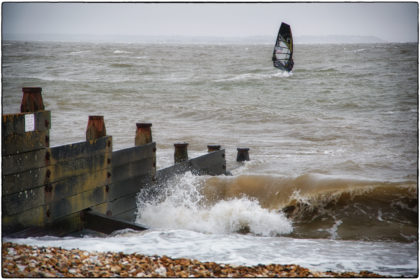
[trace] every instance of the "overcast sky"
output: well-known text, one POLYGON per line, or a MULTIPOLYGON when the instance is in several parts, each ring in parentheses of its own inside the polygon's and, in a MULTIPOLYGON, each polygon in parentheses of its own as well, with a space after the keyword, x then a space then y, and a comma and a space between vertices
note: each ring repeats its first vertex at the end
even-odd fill
POLYGON ((387 41, 396 42, 418 41, 418 2, 372 3, 248 3, 237 4, 233 3, 107 3, 23 3, 3 2, 2 9, 2 28, 3 39, 8 39, 11 34, 48 34, 73 35, 77 34, 92 35, 113 35, 216 36, 228 37, 235 36, 275 36, 282 21, 289 23, 292 27, 293 36, 349 35, 354 36, 375 36, 387 41))

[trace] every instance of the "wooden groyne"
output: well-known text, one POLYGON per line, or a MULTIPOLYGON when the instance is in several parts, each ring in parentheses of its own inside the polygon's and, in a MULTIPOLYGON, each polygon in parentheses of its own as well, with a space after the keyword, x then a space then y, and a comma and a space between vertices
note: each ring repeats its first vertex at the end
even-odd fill
POLYGON ((120 228, 144 229, 146 227, 134 223, 137 207, 137 194, 143 187, 158 186, 175 174, 190 171, 200 175, 204 174, 215 175, 226 174, 225 151, 218 145, 209 145, 207 154, 192 159, 188 158, 187 143, 174 143, 174 166, 156 171, 156 143, 152 141, 151 123, 136 123, 135 143, 134 147, 116 151, 112 150, 112 136, 107 135, 103 116, 89 116, 86 132, 86 141, 54 147, 50 147, 51 112, 44 108, 40 87, 23 88, 23 95, 20 113, 3 115, 2 128, 2 233, 7 234, 19 232, 35 233, 44 230, 60 235, 66 234, 84 229, 90 229, 107 233, 120 228))

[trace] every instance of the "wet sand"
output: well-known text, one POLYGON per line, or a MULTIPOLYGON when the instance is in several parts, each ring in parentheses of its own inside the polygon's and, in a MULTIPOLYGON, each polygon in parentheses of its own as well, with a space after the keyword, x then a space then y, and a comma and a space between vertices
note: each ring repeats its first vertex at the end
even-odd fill
POLYGON ((24 245, 19 245, 7 242, 2 244, 2 277, 154 277, 237 277, 312 277, 385 277, 380 275, 365 271, 357 273, 351 272, 344 272, 340 273, 311 271, 298 265, 281 265, 277 264, 250 266, 238 266, 186 259, 174 259, 164 256, 146 256, 138 254, 128 254, 109 252, 105 253, 84 251, 76 249, 68 250, 52 247, 35 247, 24 245))

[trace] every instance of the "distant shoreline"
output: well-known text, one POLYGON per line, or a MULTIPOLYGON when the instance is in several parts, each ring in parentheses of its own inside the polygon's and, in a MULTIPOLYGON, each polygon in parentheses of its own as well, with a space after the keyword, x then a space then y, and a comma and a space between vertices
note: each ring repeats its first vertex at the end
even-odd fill
MULTIPOLYGON (((269 36, 234 37, 212 37, 198 36, 194 37, 184 36, 118 36, 103 36, 81 35, 71 34, 67 35, 57 34, 3 34, 2 41, 36 41, 59 42, 78 42, 101 43, 158 43, 213 44, 265 44, 270 45, 274 44, 275 39, 269 36)), ((297 36, 293 39, 295 44, 339 44, 386 43, 418 43, 416 42, 389 42, 373 36, 353 36, 329 35, 327 36, 297 36)))
MULTIPOLYGON (((6 44, 15 43, 48 43, 57 44, 61 43, 78 44, 119 44, 123 45, 127 44, 140 45, 164 45, 162 44, 171 45, 206 45, 221 46, 225 45, 250 46, 255 46, 260 45, 273 47, 273 43, 261 42, 217 42, 195 41, 154 41, 156 42, 148 41, 130 42, 108 41, 81 41, 73 40, 75 41, 65 40, 38 40, 34 39, 20 40, 11 40, 3 40, 2 45, 6 44)), ((296 46, 313 45, 315 46, 330 45, 394 45, 417 44, 417 42, 371 42, 355 43, 347 42, 349 43, 329 42, 311 42, 313 43, 305 42, 295 42, 294 45, 296 46)))

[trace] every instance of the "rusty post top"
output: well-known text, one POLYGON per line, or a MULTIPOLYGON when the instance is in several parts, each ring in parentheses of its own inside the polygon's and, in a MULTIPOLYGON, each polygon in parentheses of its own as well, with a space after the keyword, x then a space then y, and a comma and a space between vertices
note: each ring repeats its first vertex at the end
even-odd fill
POLYGON ((180 148, 189 146, 188 145, 188 143, 184 142, 178 142, 180 143, 175 143, 174 145, 177 149, 179 147, 180 148))
POLYGON ((216 151, 220 150, 221 146, 222 145, 209 144, 208 146, 207 144, 208 152, 210 152, 216 151))
POLYGON ((89 118, 89 120, 103 120, 104 118, 104 116, 94 115, 90 115, 89 118))
POLYGON ((135 142, 135 146, 139 146, 147 144, 152 142, 152 133, 151 128, 152 124, 150 123, 136 123, 137 131, 136 130, 135 142))
POLYGON ((40 87, 23 87, 22 90, 24 93, 40 93, 42 92, 42 88, 40 87))
POLYGON ((106 129, 105 125, 104 118, 103 116, 91 115, 89 118, 86 131, 86 140, 91 144, 95 142, 98 138, 106 136, 106 129))
POLYGON ((148 128, 152 127, 152 123, 136 123, 137 128, 148 128))
POLYGON ((44 110, 44 106, 41 91, 42 93, 42 88, 40 87, 23 87, 22 90, 23 94, 21 104, 21 113, 33 112, 42 111, 44 110))
POLYGON ((211 144, 210 144, 206 146, 209 148, 218 149, 222 148, 221 147, 221 145, 211 144))

